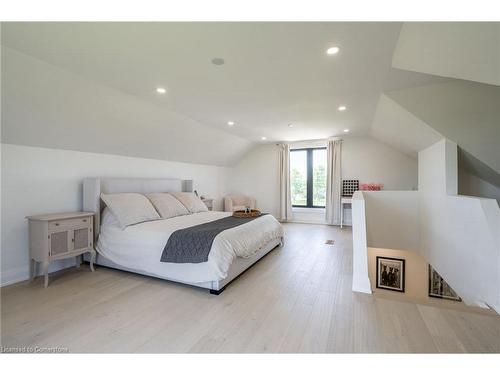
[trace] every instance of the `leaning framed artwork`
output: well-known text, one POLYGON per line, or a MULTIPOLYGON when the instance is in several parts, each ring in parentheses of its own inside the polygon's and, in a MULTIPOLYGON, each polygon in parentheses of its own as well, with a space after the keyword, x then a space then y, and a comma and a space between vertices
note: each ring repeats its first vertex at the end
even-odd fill
POLYGON ((429 266, 429 287, 428 294, 430 297, 437 298, 448 299, 450 300, 461 301, 461 299, 456 293, 439 274, 430 264, 429 266))
POLYGON ((405 260, 403 259, 376 256, 376 286, 377 288, 390 290, 405 293, 405 260))

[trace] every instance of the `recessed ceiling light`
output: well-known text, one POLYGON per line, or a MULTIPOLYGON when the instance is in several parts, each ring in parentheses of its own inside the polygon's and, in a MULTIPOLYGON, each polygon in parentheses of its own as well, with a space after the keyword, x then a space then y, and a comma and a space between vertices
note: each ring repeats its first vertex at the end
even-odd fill
POLYGON ((288 126, 289 128, 293 128, 294 125, 293 124, 289 124, 288 126))
POLYGON ((157 87, 156 90, 156 92, 160 94, 164 94, 166 93, 166 89, 162 87, 157 87))
POLYGON ((232 126, 234 126, 235 123, 233 121, 229 121, 228 120, 227 125, 232 126))
POLYGON ((343 105, 338 107, 338 111, 345 111, 347 109, 346 106, 343 105))
POLYGON ((337 54, 340 50, 341 49, 337 46, 333 46, 335 47, 331 47, 327 49, 326 53, 329 55, 333 55, 337 54))
POLYGON ((219 66, 224 64, 225 63, 224 59, 219 57, 216 57, 211 60, 211 62, 215 65, 219 65, 219 66))
POLYGON ((347 133, 351 130, 347 129, 342 130, 346 133, 347 133))
POLYGON ((268 138, 264 136, 260 138, 262 139, 260 140, 265 140, 268 138))

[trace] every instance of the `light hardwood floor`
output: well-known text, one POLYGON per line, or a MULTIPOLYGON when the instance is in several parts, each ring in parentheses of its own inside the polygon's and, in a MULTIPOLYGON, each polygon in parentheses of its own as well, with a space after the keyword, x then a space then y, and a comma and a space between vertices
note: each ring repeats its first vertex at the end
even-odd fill
POLYGON ((68 270, 53 276, 49 288, 43 289, 40 277, 32 283, 22 283, 1 289, 1 337, 3 347, 35 346, 42 347, 66 347, 72 352, 379 352, 500 352, 500 316, 477 312, 473 309, 419 304, 351 292, 352 268, 352 243, 350 230, 318 225, 286 224, 286 246, 274 250, 234 282, 219 297, 202 290, 156 279, 99 267, 91 274, 86 267, 68 270), (335 239, 334 246, 324 244, 327 239, 335 239))

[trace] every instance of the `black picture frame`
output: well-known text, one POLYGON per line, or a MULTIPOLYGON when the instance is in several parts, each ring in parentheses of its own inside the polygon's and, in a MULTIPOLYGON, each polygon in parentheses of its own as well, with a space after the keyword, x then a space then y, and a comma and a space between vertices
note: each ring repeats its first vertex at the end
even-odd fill
POLYGON ((433 267, 429 263, 428 268, 428 296, 432 298, 446 299, 449 300, 460 302, 462 301, 461 297, 456 294, 456 293, 446 282, 433 267))
POLYGON ((405 293, 405 259, 377 256, 376 259, 376 288, 381 289, 394 291, 398 292, 405 293), (395 280, 389 280, 381 274, 385 271, 380 267, 383 266, 396 269, 399 273, 399 278, 397 275, 395 280), (398 283, 394 286, 390 285, 393 283, 398 283))

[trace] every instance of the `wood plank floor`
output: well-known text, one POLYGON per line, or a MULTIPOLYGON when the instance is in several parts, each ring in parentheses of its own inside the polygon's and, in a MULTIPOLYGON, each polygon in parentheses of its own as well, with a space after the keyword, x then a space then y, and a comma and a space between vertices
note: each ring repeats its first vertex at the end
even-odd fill
POLYGON ((41 279, 1 288, 1 344, 5 347, 64 347, 75 352, 316 352, 500 352, 500 317, 492 314, 477 313, 474 309, 431 306, 351 292, 352 270, 352 243, 350 230, 320 225, 285 224, 286 236, 285 246, 274 250, 234 282, 219 297, 202 290, 164 281, 100 267, 95 273, 90 273, 87 267, 65 271, 53 276, 49 288, 42 288, 41 279), (324 244, 327 239, 336 240, 333 246, 324 244))

